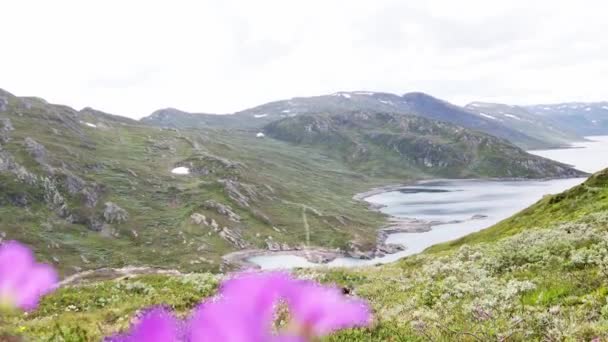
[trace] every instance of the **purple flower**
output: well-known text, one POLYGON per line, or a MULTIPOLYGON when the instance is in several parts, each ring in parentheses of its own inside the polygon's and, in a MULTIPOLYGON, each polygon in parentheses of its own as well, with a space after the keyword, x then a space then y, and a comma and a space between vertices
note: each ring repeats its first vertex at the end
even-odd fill
POLYGON ((345 297, 341 290, 333 287, 323 286, 310 281, 305 281, 293 280, 286 295, 286 300, 289 307, 293 323, 302 336, 322 336, 341 329, 369 325, 371 318, 371 314, 368 305, 364 301, 345 297))
POLYGON ((30 310, 36 308, 40 297, 54 290, 58 280, 57 272, 50 265, 37 263, 36 262, 33 254, 29 248, 15 241, 11 241, 0 246, 0 306, 12 308, 20 308, 24 310, 30 310))
POLYGON ((132 328, 130 333, 112 338, 106 341, 119 342, 153 341, 224 342, 306 342, 343 328, 368 325, 371 317, 369 308, 365 302, 345 297, 337 288, 322 286, 313 282, 296 280, 284 273, 243 273, 223 283, 218 296, 209 299, 196 308, 185 326, 184 334, 180 333, 180 324, 164 309, 152 309, 132 328), (291 319, 288 331, 274 332, 275 312, 279 303, 284 303, 289 311, 291 319))
POLYGON ((205 303, 198 308, 190 321, 188 330, 191 342, 223 341, 228 342, 299 342, 321 336, 340 329, 369 324, 371 315, 368 307, 363 301, 346 298, 337 288, 322 286, 312 282, 296 280, 283 273, 246 273, 225 282, 220 291, 221 295, 205 303), (273 335, 272 329, 276 304, 282 300, 286 302, 292 319, 290 332, 273 335))
POLYGON ((142 341, 149 342, 175 342, 183 340, 181 334, 180 324, 176 318, 167 310, 161 307, 153 307, 144 312, 139 320, 131 327, 130 332, 122 335, 118 335, 105 339, 106 342, 138 342, 142 341))
POLYGON ((219 296, 211 299, 204 303, 196 310, 191 319, 188 326, 190 341, 195 342, 221 341, 230 342, 267 342, 273 339, 271 330, 274 317, 274 307, 290 280, 285 274, 277 273, 245 273, 227 281, 222 285, 219 296))

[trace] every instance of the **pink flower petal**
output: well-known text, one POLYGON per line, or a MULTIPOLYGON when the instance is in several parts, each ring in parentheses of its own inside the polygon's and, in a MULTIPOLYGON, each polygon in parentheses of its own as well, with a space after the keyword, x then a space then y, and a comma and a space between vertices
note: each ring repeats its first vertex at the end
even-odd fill
POLYGON ((210 300, 200 306, 194 314, 189 324, 190 342, 210 342, 214 341, 237 342, 266 342, 271 340, 271 328, 275 305, 289 281, 289 277, 281 273, 245 273, 224 282, 220 291, 222 296, 210 300))
POLYGON ((132 327, 129 333, 123 335, 119 335, 105 339, 105 341, 110 342, 173 342, 182 341, 180 325, 171 313, 162 307, 157 307, 150 309, 142 315, 141 319, 132 327))
POLYGON ((59 280, 56 271, 51 266, 43 264, 37 264, 31 268, 27 277, 23 279, 21 286, 19 290, 17 305, 26 310, 34 309, 38 304, 40 297, 52 291, 59 280))
POLYGON ((322 286, 312 282, 306 281, 295 281, 286 297, 292 317, 296 323, 302 326, 306 329, 310 329, 317 336, 322 336, 340 329, 369 325, 371 318, 370 310, 365 301, 349 298, 343 295, 339 289, 330 287, 322 286))
POLYGON ((57 273, 51 266, 36 263, 33 254, 29 248, 15 241, 4 243, 0 248, 0 301, 4 304, 18 307, 27 310, 35 308, 40 297, 53 289, 58 279, 57 273))

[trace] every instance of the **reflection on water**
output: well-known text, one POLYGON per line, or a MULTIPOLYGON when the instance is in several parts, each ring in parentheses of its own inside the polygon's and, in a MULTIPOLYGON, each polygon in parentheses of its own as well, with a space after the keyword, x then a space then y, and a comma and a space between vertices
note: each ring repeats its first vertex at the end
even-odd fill
MULTIPOLYGON (((350 258, 339 258, 326 265, 331 266, 357 266, 391 262, 412 254, 418 253, 435 244, 452 240, 488 227, 531 205, 547 194, 558 193, 581 183, 582 178, 542 181, 499 181, 477 180, 442 180, 425 182, 417 185, 375 195, 365 199, 371 203, 382 205, 382 212, 399 218, 415 218, 430 221, 448 222, 456 220, 465 222, 436 225, 430 232, 414 233, 396 233, 389 236, 386 242, 403 244, 407 247, 405 251, 370 260, 362 260, 350 258), (485 215, 482 219, 469 220, 475 215, 485 215)), ((608 166, 608 145, 608 137, 590 137, 595 141, 576 144, 580 148, 543 151, 533 151, 536 154, 566 163, 588 172, 596 172, 608 166)), ((266 269, 316 266, 304 258, 291 255, 255 256, 248 259, 266 269)))

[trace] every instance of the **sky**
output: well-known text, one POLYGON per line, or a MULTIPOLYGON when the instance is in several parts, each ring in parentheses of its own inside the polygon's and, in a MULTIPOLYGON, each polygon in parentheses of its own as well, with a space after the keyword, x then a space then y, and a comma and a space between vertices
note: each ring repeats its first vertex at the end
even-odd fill
POLYGON ((518 0, 415 0, 347 0, 222 0, 174 1, 103 0, 2 0, 0 16, 0 88, 19 96, 39 96, 53 103, 65 104, 78 109, 88 106, 111 113, 139 119, 160 108, 172 107, 191 112, 230 113, 275 100, 357 90, 383 91, 401 94, 413 91, 421 91, 457 104, 480 101, 522 104, 608 100, 608 88, 604 83, 608 78, 608 1, 518 0))

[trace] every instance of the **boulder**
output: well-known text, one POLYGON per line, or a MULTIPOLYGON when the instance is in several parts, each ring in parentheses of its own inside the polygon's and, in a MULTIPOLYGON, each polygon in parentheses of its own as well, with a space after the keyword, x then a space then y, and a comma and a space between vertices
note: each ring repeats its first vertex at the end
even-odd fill
POLYGON ((104 218, 107 223, 121 223, 126 222, 129 216, 127 211, 123 209, 117 205, 111 202, 105 202, 105 209, 103 215, 104 218))
POLYGON ((216 211, 219 214, 225 216, 230 220, 234 222, 240 222, 241 218, 238 214, 237 215, 229 205, 223 204, 213 200, 208 200, 203 203, 203 207, 207 209, 216 211))
POLYGON ((199 213, 193 213, 190 217, 193 222, 198 225, 203 224, 207 225, 206 220, 206 216, 199 213))
POLYGON ((25 146, 28 153, 35 159, 40 163, 42 163, 46 160, 47 156, 47 151, 45 147, 30 137, 26 137, 25 140, 25 146))

